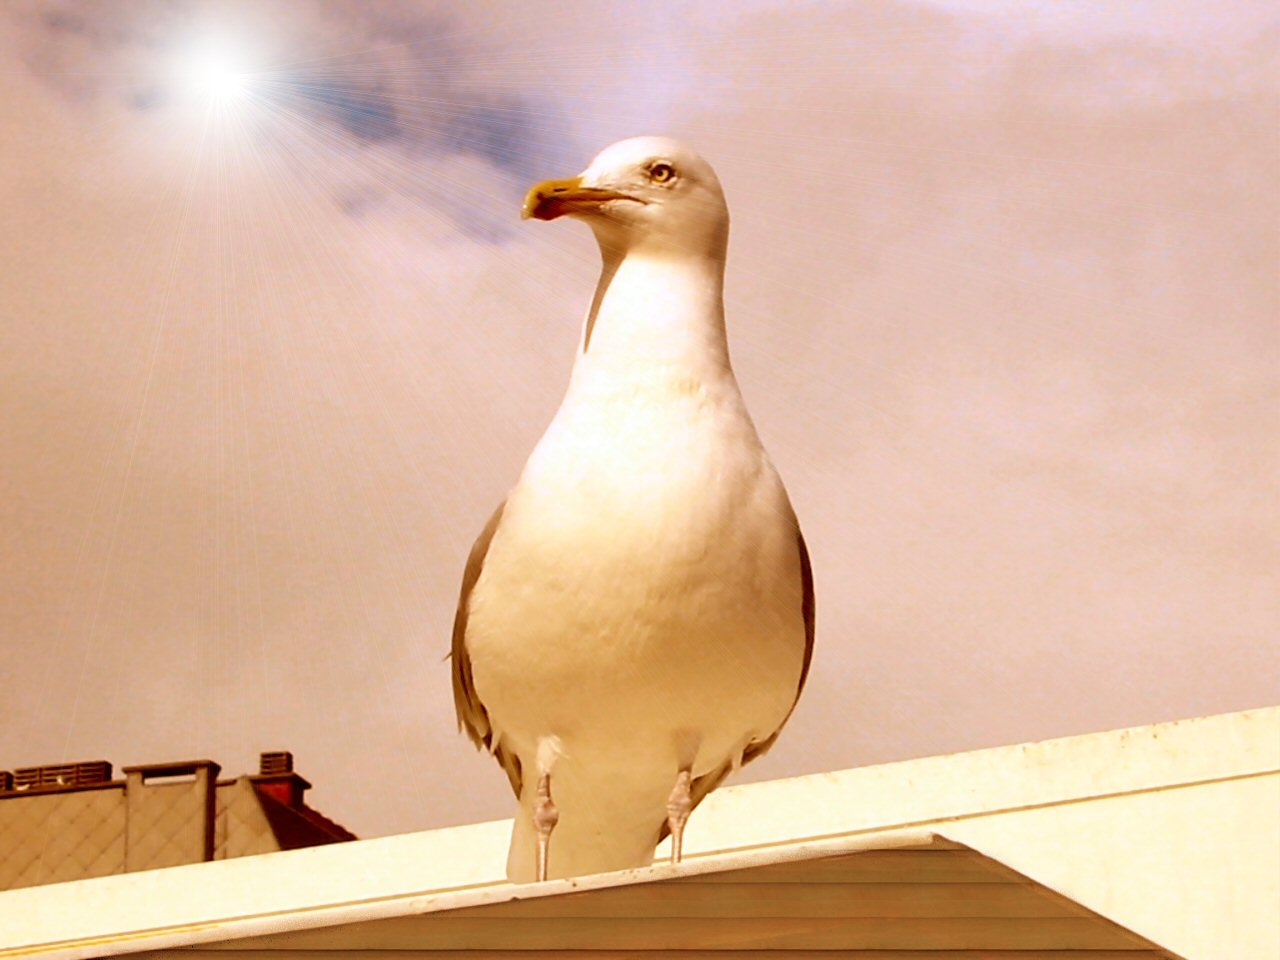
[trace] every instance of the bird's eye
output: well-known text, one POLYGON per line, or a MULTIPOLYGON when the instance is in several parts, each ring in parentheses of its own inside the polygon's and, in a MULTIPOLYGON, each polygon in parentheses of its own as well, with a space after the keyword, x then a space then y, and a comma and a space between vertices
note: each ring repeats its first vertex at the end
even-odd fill
POLYGON ((674 168, 671 164, 663 162, 658 162, 649 167, 648 172, 649 178, 656 183, 666 183, 675 179, 676 173, 674 168))

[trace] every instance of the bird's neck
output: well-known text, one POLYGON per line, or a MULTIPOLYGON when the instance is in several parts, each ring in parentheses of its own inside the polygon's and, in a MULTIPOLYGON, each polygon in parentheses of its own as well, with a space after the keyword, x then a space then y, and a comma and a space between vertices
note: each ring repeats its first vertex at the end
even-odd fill
POLYGON ((658 373, 674 373, 701 383, 732 380, 725 330, 722 293, 724 266, 723 257, 605 251, 602 274, 584 323, 569 394, 631 388, 658 373))

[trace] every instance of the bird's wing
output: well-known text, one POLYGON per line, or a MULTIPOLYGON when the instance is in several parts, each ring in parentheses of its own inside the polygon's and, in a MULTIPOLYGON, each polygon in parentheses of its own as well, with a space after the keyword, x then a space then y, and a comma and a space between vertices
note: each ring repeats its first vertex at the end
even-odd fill
POLYGON ((474 684, 470 659, 466 644, 466 635, 471 593, 480 575, 490 544, 499 525, 506 505, 505 500, 495 511, 486 524, 471 550, 466 563, 452 634, 452 682, 456 713, 460 731, 464 729, 474 744, 492 752, 505 771, 515 794, 519 797, 522 786, 522 772, 518 756, 499 743, 495 746, 493 742, 493 729, 486 709, 479 697, 474 684))
POLYGON ((815 626, 815 598, 812 571, 807 547, 802 533, 797 529, 797 543, 801 566, 802 586, 802 599, 801 610, 805 627, 805 649, 795 698, 786 716, 773 733, 763 740, 754 742, 748 745, 743 754, 742 763, 744 764, 764 754, 775 742, 794 709, 803 690, 811 664, 814 644, 815 626))
MULTIPOLYGON (((743 752, 741 763, 744 765, 762 755, 774 744, 794 709, 806 682, 812 658, 815 632, 815 598, 812 571, 807 547, 802 533, 797 530, 797 540, 802 576, 802 598, 801 611, 805 627, 805 649, 795 698, 787 715, 772 734, 762 740, 750 743, 743 752)), ((689 789, 694 808, 710 793, 720 785, 733 769, 732 757, 719 767, 695 779, 689 789)), ((659 842, 669 834, 669 826, 664 822, 659 833, 659 842)))

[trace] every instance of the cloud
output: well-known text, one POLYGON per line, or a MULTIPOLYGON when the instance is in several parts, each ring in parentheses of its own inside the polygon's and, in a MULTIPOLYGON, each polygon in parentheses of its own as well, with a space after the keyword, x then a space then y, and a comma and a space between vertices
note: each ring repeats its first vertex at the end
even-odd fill
POLYGON ((306 2, 273 5, 152 0, 125 5, 89 0, 11 7, 25 63, 43 82, 86 109, 122 108, 139 114, 181 110, 178 68, 212 38, 243 51, 250 96, 242 108, 244 124, 256 124, 255 149, 280 148, 283 140, 306 141, 314 151, 334 154, 333 161, 312 169, 351 215, 367 214, 386 201, 430 204, 455 217, 455 225, 481 239, 500 240, 508 235, 509 218, 489 213, 498 204, 509 205, 550 160, 560 159, 565 123, 553 100, 487 75, 491 52, 460 20, 410 3, 306 2), (482 193, 461 203, 428 187, 432 164, 456 157, 482 164, 493 173, 482 193))

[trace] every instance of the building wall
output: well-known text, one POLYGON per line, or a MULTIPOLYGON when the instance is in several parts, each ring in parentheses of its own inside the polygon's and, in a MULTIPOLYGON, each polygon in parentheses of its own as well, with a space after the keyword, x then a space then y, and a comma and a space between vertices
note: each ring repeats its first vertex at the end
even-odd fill
POLYGON ((38 795, 6 797, 0 804, 0 890, 33 885, 104 876, 124 871, 126 810, 121 786, 38 795))
POLYGON ((79 879, 278 851, 280 847, 248 776, 218 784, 212 791, 214 809, 211 817, 206 814, 210 784, 198 776, 179 782, 148 782, 139 776, 95 787, 4 796, 0 801, 0 890, 79 879))
POLYGON ((214 815, 216 804, 216 766, 201 765, 190 773, 158 783, 148 783, 144 772, 137 769, 128 771, 123 795, 126 807, 126 844, 124 870, 129 871, 153 869, 212 860, 214 815))
POLYGON ((256 791, 248 777, 241 777, 235 781, 218 787, 213 860, 218 860, 274 852, 281 849, 266 817, 256 791))

